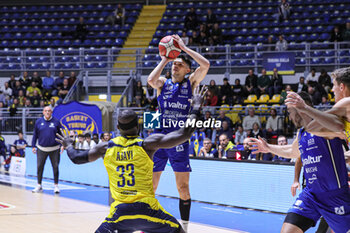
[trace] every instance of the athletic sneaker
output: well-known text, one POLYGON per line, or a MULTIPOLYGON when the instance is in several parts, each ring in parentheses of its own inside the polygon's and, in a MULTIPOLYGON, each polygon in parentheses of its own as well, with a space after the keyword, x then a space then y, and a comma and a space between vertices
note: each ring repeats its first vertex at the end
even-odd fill
POLYGON ((42 186, 40 185, 39 185, 31 191, 34 193, 44 192, 43 191, 42 186))
POLYGON ((60 192, 59 188, 57 188, 59 187, 55 185, 54 189, 54 193, 57 194, 61 193, 60 192))

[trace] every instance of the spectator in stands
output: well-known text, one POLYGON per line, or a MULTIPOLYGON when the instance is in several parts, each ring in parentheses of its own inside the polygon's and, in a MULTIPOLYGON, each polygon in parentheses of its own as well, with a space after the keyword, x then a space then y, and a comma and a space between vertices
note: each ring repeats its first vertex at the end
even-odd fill
POLYGON ((346 41, 350 41, 350 22, 348 22, 347 21, 346 26, 343 32, 343 40, 346 41))
POLYGON ((9 170, 12 156, 17 157, 21 157, 21 156, 14 146, 10 146, 10 152, 8 158, 1 164, 4 165, 5 170, 7 171, 9 170))
POLYGON ((218 153, 213 155, 215 156, 213 157, 220 158, 226 159, 227 153, 227 151, 235 148, 235 146, 230 140, 226 134, 221 134, 219 137, 219 144, 217 152, 218 153))
POLYGON ((83 134, 79 134, 78 136, 78 140, 77 149, 82 150, 88 150, 89 148, 89 146, 85 139, 85 136, 83 134))
POLYGON ((50 71, 46 71, 46 77, 43 78, 43 97, 46 99, 50 99, 51 97, 52 92, 54 88, 54 79, 51 75, 51 73, 50 71))
POLYGON ((230 106, 233 104, 233 93, 232 88, 228 81, 228 78, 225 77, 223 80, 223 84, 220 89, 221 99, 220 97, 221 101, 222 104, 226 104, 230 106))
POLYGON ((26 99, 26 97, 24 95, 25 91, 24 93, 24 90, 20 90, 18 93, 18 98, 17 96, 19 103, 19 107, 24 107, 26 99))
POLYGON ((335 26, 332 31, 331 35, 330 42, 342 42, 343 40, 343 36, 341 32, 340 31, 339 26, 335 26))
POLYGON ((50 100, 49 106, 51 106, 53 108, 57 106, 56 99, 52 97, 50 100))
POLYGON ((37 83, 34 81, 32 81, 31 86, 27 88, 26 96, 28 97, 32 97, 34 93, 34 91, 37 91, 39 95, 41 95, 41 91, 40 90, 37 86, 37 83))
POLYGON ((218 97, 217 95, 213 95, 215 94, 210 90, 208 90, 206 94, 205 100, 204 102, 204 106, 217 106, 218 104, 218 97))
MULTIPOLYGON (((210 138, 212 137, 213 129, 208 127, 209 128, 203 127, 201 129, 200 127, 200 132, 205 132, 203 133, 207 136, 206 137, 210 138)), ((204 113, 203 116, 202 120, 204 121, 208 120, 212 118, 211 113, 210 111, 205 111, 205 115, 204 113)))
POLYGON ((275 50, 278 51, 286 51, 288 49, 288 45, 287 41, 283 38, 283 35, 281 35, 280 34, 279 39, 276 43, 276 45, 275 50))
POLYGON ((69 87, 72 87, 76 80, 77 79, 76 74, 73 70, 72 72, 71 70, 70 75, 68 79, 68 83, 69 87))
POLYGON ((261 127, 261 123, 259 117, 255 115, 255 111, 253 107, 251 107, 248 109, 248 113, 249 115, 244 117, 243 122, 243 128, 247 133, 249 135, 251 130, 253 129, 253 125, 254 123, 258 123, 259 128, 261 127))
POLYGON ((247 132, 243 130, 243 127, 240 123, 237 127, 237 130, 235 134, 235 143, 236 145, 243 144, 243 143, 245 139, 246 137, 247 139, 247 132))
POLYGON ((263 137, 263 134, 261 130, 260 129, 260 125, 256 122, 254 122, 253 125, 253 127, 249 135, 247 136, 251 138, 256 138, 263 137))
POLYGON ((55 79, 54 84, 54 88, 55 88, 52 93, 52 96, 57 96, 59 91, 60 91, 63 85, 63 81, 65 78, 64 73, 65 72, 61 71, 59 72, 59 76, 55 79))
POLYGON ((220 121, 222 121, 220 122, 227 121, 229 123, 229 127, 232 128, 234 127, 232 120, 228 117, 226 115, 226 111, 222 110, 219 111, 219 116, 215 119, 220 121))
POLYGON ((240 83, 240 79, 235 79, 235 83, 232 88, 233 99, 233 103, 242 103, 242 99, 244 94, 244 89, 243 87, 240 83))
POLYGON ((277 112, 275 108, 271 108, 270 112, 270 116, 268 117, 266 125, 264 134, 266 135, 265 138, 271 138, 272 136, 281 134, 283 130, 283 120, 277 114, 277 112))
POLYGON ((36 82, 36 86, 40 89, 42 89, 42 80, 38 73, 39 72, 33 72, 33 75, 31 79, 32 81, 36 82))
POLYGON ((93 138, 92 139, 96 144, 96 146, 99 142, 99 139, 98 134, 94 133, 96 134, 93 134, 93 138))
POLYGON ((322 98, 321 102, 317 107, 318 110, 325 111, 330 109, 331 107, 331 105, 328 100, 327 96, 323 95, 322 98))
POLYGON ((185 45, 188 45, 189 43, 189 38, 186 33, 185 31, 183 32, 182 33, 181 39, 183 40, 183 41, 185 45))
POLYGON ((218 23, 214 23, 213 28, 212 27, 211 33, 210 35, 213 40, 213 44, 215 45, 219 45, 223 44, 223 41, 222 30, 223 29, 219 28, 219 24, 218 23))
POLYGON ((14 102, 10 105, 8 110, 11 117, 16 115, 19 105, 18 100, 16 97, 13 101, 14 102))
POLYGON ((103 136, 102 139, 104 142, 108 142, 111 138, 111 137, 110 133, 106 132, 104 132, 102 136, 103 136))
POLYGON ((40 104, 41 98, 37 90, 34 90, 33 94, 34 95, 30 97, 31 105, 34 107, 40 107, 40 104))
POLYGON ((193 7, 189 9, 191 10, 186 14, 185 19, 185 30, 187 31, 192 30, 196 30, 196 29, 198 25, 197 15, 194 8, 193 7))
POLYGON ((271 35, 268 37, 266 49, 268 51, 275 51, 276 43, 273 42, 273 36, 271 35))
POLYGON ((316 73, 316 69, 314 68, 312 68, 311 71, 306 78, 306 81, 307 85, 315 87, 317 84, 318 79, 316 73))
POLYGON ((199 44, 200 46, 204 46, 209 45, 208 34, 207 34, 203 31, 202 30, 199 34, 199 44))
POLYGON ((14 74, 11 74, 10 79, 8 82, 9 83, 9 87, 13 90, 15 86, 16 83, 15 76, 14 74))
POLYGON ((87 144, 89 148, 89 149, 93 149, 96 145, 95 141, 93 139, 92 141, 91 135, 90 133, 86 133, 84 134, 85 140, 85 141, 87 144))
POLYGON ((270 85, 270 81, 271 81, 269 76, 266 74, 266 70, 264 69, 262 69, 262 75, 259 77, 257 82, 259 94, 268 94, 268 89, 270 85))
POLYGON ((212 147, 212 143, 210 139, 209 138, 205 138, 203 141, 203 146, 198 153, 198 157, 206 157, 213 158, 215 153, 217 153, 217 151, 216 149, 212 147))
POLYGON ((133 95, 135 98, 136 105, 137 107, 141 107, 143 105, 144 99, 144 90, 142 86, 142 82, 141 81, 137 81, 136 86, 134 89, 134 95, 133 95))
POLYGON ((155 109, 157 105, 157 97, 156 93, 157 94, 155 89, 154 89, 147 83, 146 95, 145 104, 146 105, 148 105, 152 108, 150 109, 155 109))
POLYGON ((202 23, 201 25, 200 23, 199 32, 199 33, 203 33, 202 32, 209 37, 210 33, 210 31, 206 24, 202 23))
POLYGON ((9 84, 10 83, 6 82, 5 81, 4 86, 1 87, 1 89, 2 93, 6 96, 4 97, 11 97, 12 95, 12 90, 9 86, 9 84))
POLYGON ((18 79, 15 83, 15 85, 13 89, 12 88, 12 93, 14 97, 18 97, 19 96, 19 92, 22 91, 24 94, 25 90, 21 84, 21 83, 18 79))
POLYGON ((281 0, 281 3, 278 8, 278 12, 279 16, 278 20, 280 21, 283 20, 288 20, 290 16, 290 7, 289 3, 285 0, 281 0))
POLYGON ((116 9, 114 11, 112 15, 108 16, 106 22, 112 25, 113 27, 116 24, 123 26, 124 26, 125 20, 125 8, 121 5, 123 4, 118 4, 116 9))
POLYGON ((293 89, 292 87, 293 91, 298 93, 302 91, 307 92, 307 85, 305 83, 305 79, 302 75, 299 79, 299 82, 296 84, 294 84, 294 88, 293 89))
POLYGON ((38 107, 43 108, 47 105, 45 101, 46 100, 40 100, 40 105, 39 103, 40 106, 38 107))
POLYGON ((233 131, 231 127, 230 128, 230 123, 227 121, 222 121, 222 126, 219 132, 219 135, 226 134, 230 141, 231 140, 233 139, 233 131))
POLYGON ((291 91, 292 91, 292 89, 290 85, 286 85, 285 88, 285 90, 282 90, 280 97, 280 103, 283 104, 284 104, 285 99, 286 100, 288 92, 291 91))
MULTIPOLYGON (((280 145, 287 145, 287 138, 283 135, 279 135, 277 139, 277 144, 280 145)), ((273 161, 277 162, 280 161, 285 162, 289 162, 292 160, 290 159, 285 158, 281 157, 280 157, 277 155, 275 155, 272 160, 273 161)))
POLYGON ((310 86, 308 86, 308 94, 312 97, 312 101, 313 105, 318 105, 320 104, 322 100, 322 96, 320 92, 318 91, 316 87, 310 86))
POLYGON ((5 105, 6 99, 6 97, 3 93, 1 89, 0 90, 0 102, 4 104, 2 105, 5 105))
POLYGON ((76 27, 74 35, 74 39, 79 39, 81 42, 82 43, 84 42, 88 34, 88 31, 87 26, 84 21, 84 19, 83 17, 79 17, 79 24, 76 25, 76 27))
POLYGON ((216 84, 215 80, 211 79, 213 80, 210 80, 209 86, 208 89, 214 93, 216 95, 220 94, 219 93, 219 89, 217 85, 216 84))
POLYGON ((189 43, 191 46, 196 46, 200 45, 200 37, 197 32, 197 31, 194 30, 192 33, 192 37, 190 38, 189 43))
POLYGON ((15 140, 14 143, 13 143, 17 150, 21 156, 21 157, 25 157, 25 148, 26 148, 28 144, 26 140, 24 140, 23 135, 23 133, 22 132, 18 132, 18 139, 15 140))
POLYGON ((70 88, 69 84, 68 79, 64 79, 63 81, 63 85, 61 89, 58 93, 59 98, 60 98, 57 104, 61 104, 64 99, 68 93, 70 88))
POLYGON ((217 18, 215 14, 214 15, 212 11, 209 7, 209 9, 207 9, 206 21, 206 25, 207 25, 209 29, 213 29, 212 28, 215 23, 217 23, 217 18))
POLYGON ((32 81, 30 77, 28 76, 28 72, 26 71, 24 71, 22 77, 20 77, 19 82, 20 80, 22 87, 23 85, 26 90, 29 86, 30 86, 32 81))
POLYGON ((248 95, 254 94, 258 96, 257 79, 258 78, 257 75, 256 76, 251 68, 249 71, 249 73, 246 77, 245 84, 245 88, 248 95))
POLYGON ((323 70, 322 68, 321 73, 318 79, 318 84, 323 88, 324 92, 324 94, 328 94, 332 88, 332 82, 331 78, 328 74, 324 68, 323 70))
POLYGON ((282 89, 283 84, 283 80, 282 77, 278 72, 277 68, 274 68, 273 71, 273 76, 272 74, 269 90, 270 99, 274 94, 280 94, 282 89))

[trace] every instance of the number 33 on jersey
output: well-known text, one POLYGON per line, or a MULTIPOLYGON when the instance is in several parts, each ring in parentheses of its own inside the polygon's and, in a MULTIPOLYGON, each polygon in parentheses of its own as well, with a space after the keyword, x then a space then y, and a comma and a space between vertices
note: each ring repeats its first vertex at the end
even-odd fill
POLYGON ((119 136, 109 141, 107 151, 104 160, 104 164, 106 167, 108 173, 111 193, 114 200, 126 203, 132 203, 137 201, 146 197, 154 197, 152 178, 153 174, 153 162, 146 153, 142 147, 143 138, 135 137, 129 137, 119 136))

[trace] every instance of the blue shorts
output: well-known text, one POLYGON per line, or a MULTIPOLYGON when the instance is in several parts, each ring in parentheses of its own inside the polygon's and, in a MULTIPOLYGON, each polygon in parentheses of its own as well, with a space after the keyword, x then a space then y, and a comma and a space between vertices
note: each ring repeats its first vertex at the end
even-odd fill
POLYGON ((153 157, 154 167, 153 171, 155 172, 164 171, 166 165, 168 160, 169 158, 169 160, 174 172, 192 172, 189 160, 189 142, 185 142, 185 143, 179 145, 175 147, 168 149, 160 149, 155 153, 153 157))
POLYGON ((344 188, 334 191, 323 194, 316 195, 309 192, 307 188, 304 189, 288 212, 295 213, 303 216, 312 220, 316 223, 322 215, 330 227, 334 232, 341 233, 346 233, 350 231, 350 192, 348 187, 344 187, 344 188))
POLYGON ((111 233, 115 232, 122 233, 132 233, 136 231, 142 231, 150 233, 162 233, 167 232, 172 233, 176 233, 180 231, 180 224, 173 216, 168 213, 161 207, 157 210, 152 208, 149 204, 142 202, 136 202, 134 203, 126 203, 120 204, 115 206, 112 214, 108 216, 105 220, 96 231, 95 233, 111 233))

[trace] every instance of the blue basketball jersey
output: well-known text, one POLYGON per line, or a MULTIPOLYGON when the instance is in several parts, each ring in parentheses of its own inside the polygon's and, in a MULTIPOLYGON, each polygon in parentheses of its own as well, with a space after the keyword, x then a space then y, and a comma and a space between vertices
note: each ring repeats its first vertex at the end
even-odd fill
POLYGON ((343 147, 343 140, 337 138, 330 140, 308 133, 302 128, 299 132, 299 148, 304 169, 304 174, 306 181, 306 185, 309 191, 314 194, 332 191, 336 190, 348 185, 348 177, 347 173, 343 147))
POLYGON ((160 95, 157 97, 159 108, 161 114, 161 129, 155 131, 157 132, 168 133, 176 130, 180 128, 180 121, 186 122, 188 113, 189 115, 191 104, 188 100, 192 98, 192 91, 191 84, 189 79, 185 79, 180 83, 173 83, 171 79, 167 79, 162 88, 160 95))

